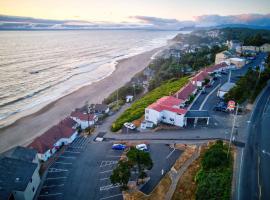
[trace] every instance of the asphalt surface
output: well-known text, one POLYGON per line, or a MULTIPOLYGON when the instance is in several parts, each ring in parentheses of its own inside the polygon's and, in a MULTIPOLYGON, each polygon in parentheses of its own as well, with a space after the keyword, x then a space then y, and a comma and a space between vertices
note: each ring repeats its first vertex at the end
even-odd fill
POLYGON ((270 154, 264 153, 262 151, 270 152, 270 136, 269 132, 270 128, 270 106, 269 102, 270 92, 270 88, 269 85, 259 99, 254 109, 249 123, 248 140, 244 152, 242 160, 242 166, 240 174, 238 189, 238 199, 243 200, 263 199, 268 200, 270 199, 270 172, 269 168, 270 164, 270 154))

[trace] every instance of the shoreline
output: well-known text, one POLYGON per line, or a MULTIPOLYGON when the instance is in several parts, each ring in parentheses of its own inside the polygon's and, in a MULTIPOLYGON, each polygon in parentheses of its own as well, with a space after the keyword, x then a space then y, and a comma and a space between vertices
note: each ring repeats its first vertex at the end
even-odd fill
POLYGON ((25 145, 30 143, 35 138, 42 134, 51 127, 59 123, 59 121, 70 115, 71 112, 76 108, 82 107, 88 101, 92 103, 100 103, 115 90, 121 87, 129 81, 130 81, 132 77, 146 68, 149 64, 153 55, 157 52, 165 48, 167 46, 163 46, 131 57, 119 60, 113 72, 108 76, 101 80, 82 87, 79 89, 52 102, 33 113, 16 120, 15 122, 0 129, 0 153, 18 145, 25 145))

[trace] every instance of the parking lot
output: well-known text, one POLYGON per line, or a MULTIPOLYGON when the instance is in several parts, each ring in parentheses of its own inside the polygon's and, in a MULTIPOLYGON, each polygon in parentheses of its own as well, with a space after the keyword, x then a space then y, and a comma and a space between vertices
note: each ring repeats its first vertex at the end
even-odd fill
POLYGON ((83 137, 79 137, 74 140, 74 141, 67 149, 64 153, 60 155, 56 161, 50 166, 47 172, 47 176, 46 177, 40 193, 38 199, 44 199, 48 200, 57 199, 64 199, 63 196, 65 186, 66 182, 71 170, 72 170, 74 164, 80 155, 84 150, 85 149, 88 142, 89 142, 89 138, 83 137))

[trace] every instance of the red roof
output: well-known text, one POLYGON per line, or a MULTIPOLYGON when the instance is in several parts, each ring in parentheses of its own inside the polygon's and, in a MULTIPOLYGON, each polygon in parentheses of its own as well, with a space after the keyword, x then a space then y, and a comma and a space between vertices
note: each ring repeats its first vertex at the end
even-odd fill
POLYGON ((77 118, 81 120, 82 121, 89 121, 87 120, 93 121, 96 117, 97 116, 93 114, 89 114, 78 111, 75 111, 71 113, 71 117, 77 118))
POLYGON ((70 127, 65 126, 60 122, 59 124, 54 126, 48 130, 43 134, 34 140, 29 146, 35 149, 40 153, 44 153, 48 150, 53 148, 55 143, 62 138, 68 138, 76 131, 70 127))
POLYGON ((206 68, 204 71, 208 73, 211 73, 218 69, 229 66, 224 62, 222 62, 222 63, 211 66, 206 68))
POLYGON ((208 73, 205 71, 201 71, 195 75, 192 79, 192 81, 202 81, 209 77, 208 73))
POLYGON ((164 110, 170 111, 173 112, 180 114, 184 114, 188 111, 185 109, 183 109, 179 108, 179 105, 184 101, 176 98, 171 96, 166 96, 164 97, 163 97, 154 103, 148 106, 149 109, 152 109, 157 111, 160 112, 164 110))
POLYGON ((72 128, 77 124, 76 121, 75 122, 72 118, 68 117, 66 118, 60 122, 62 126, 64 126, 72 128))
POLYGON ((189 96, 196 90, 196 86, 194 85, 190 82, 187 84, 176 93, 175 96, 176 98, 184 100, 188 99, 189 96))

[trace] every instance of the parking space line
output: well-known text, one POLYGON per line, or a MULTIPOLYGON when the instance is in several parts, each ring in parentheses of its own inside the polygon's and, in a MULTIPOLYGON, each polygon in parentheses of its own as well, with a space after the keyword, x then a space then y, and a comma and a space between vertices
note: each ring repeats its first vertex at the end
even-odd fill
POLYGON ((114 170, 108 170, 100 172, 101 173, 107 173, 112 171, 114 170))
POLYGON ((100 198, 100 200, 110 199, 111 198, 119 196, 122 196, 122 193, 118 194, 106 197, 100 198))
POLYGON ((100 167, 102 167, 114 165, 118 163, 119 162, 114 160, 110 160, 108 161, 102 161, 100 165, 100 167))
POLYGON ((100 191, 113 189, 114 188, 120 187, 120 184, 116 184, 116 185, 115 185, 112 184, 108 185, 100 187, 100 191))
POLYGON ((77 157, 69 156, 58 156, 61 158, 74 159, 77 157))
POLYGON ((47 177, 46 180, 50 180, 59 179, 66 179, 68 177, 47 177))
POLYGON ((73 163, 68 163, 60 162, 56 162, 54 163, 60 164, 71 165, 73 163))
POLYGON ((61 187, 65 185, 63 184, 59 184, 61 185, 45 185, 41 188, 45 188, 56 187, 61 187))
POLYGON ((70 170, 65 169, 51 168, 50 168, 48 169, 48 173, 53 173, 66 172, 70 170))
POLYGON ((78 152, 74 151, 75 152, 71 151, 66 150, 64 153, 67 153, 65 152, 70 153, 80 154, 82 152, 78 152))
POLYGON ((45 194, 39 195, 41 197, 51 196, 55 196, 62 195, 62 193, 53 193, 49 194, 45 194))
POLYGON ((100 181, 111 179, 108 177, 106 178, 101 178, 100 181))

